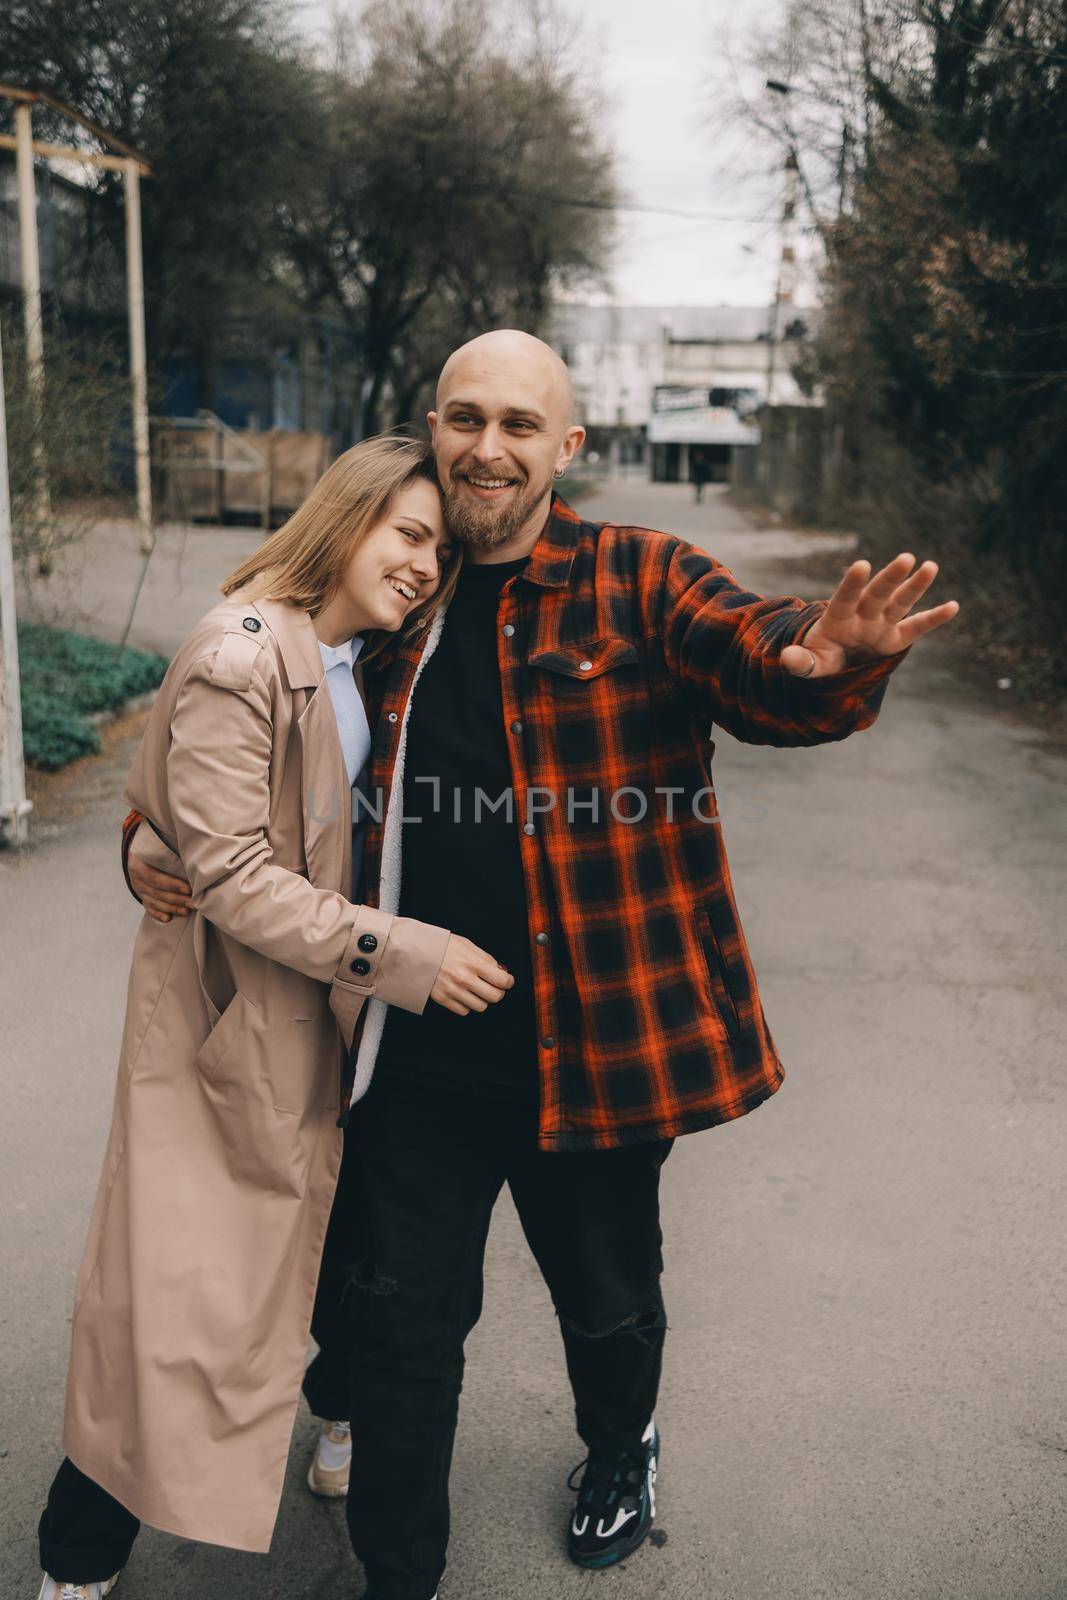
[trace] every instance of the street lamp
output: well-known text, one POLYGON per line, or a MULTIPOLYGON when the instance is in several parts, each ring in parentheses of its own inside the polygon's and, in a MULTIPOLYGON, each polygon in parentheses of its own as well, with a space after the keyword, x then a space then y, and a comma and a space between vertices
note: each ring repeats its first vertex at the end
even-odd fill
MULTIPOLYGON (((797 154, 797 141, 787 113, 785 117, 787 144, 786 172, 787 176, 786 198, 783 209, 781 258, 770 322, 768 361, 768 405, 773 403, 773 387, 778 339, 779 310, 783 299, 791 296, 795 272, 795 255, 792 240, 797 184, 803 186, 809 209, 836 278, 837 266, 836 241, 831 227, 822 221, 815 209, 810 191, 801 171, 797 154)), ((843 117, 838 173, 838 224, 843 217, 851 141, 851 129, 847 118, 843 117)), ((765 89, 786 99, 790 96, 813 99, 820 98, 781 80, 766 78, 765 89)))
MULTIPOLYGON (((848 172, 848 154, 853 141, 852 128, 847 116, 842 115, 840 152, 838 162, 838 221, 843 215, 848 172)), ((764 85, 767 90, 784 98, 790 96, 812 99, 822 104, 819 96, 809 93, 781 80, 767 78, 764 85)), ((791 148, 795 157, 796 139, 787 117, 785 125, 791 148)), ((825 237, 824 229, 812 206, 813 217, 820 232, 825 237)), ((809 205, 811 197, 808 193, 809 205)))
MULTIPOLYGON (((793 236, 799 168, 792 131, 786 122, 789 139, 785 164, 786 186, 781 222, 781 243, 778 270, 770 313, 768 333, 767 386, 766 403, 769 409, 774 403, 774 387, 782 303, 793 298, 796 274, 793 236)), ((789 86, 777 80, 766 79, 766 87, 773 92, 785 95, 790 92, 789 86)))

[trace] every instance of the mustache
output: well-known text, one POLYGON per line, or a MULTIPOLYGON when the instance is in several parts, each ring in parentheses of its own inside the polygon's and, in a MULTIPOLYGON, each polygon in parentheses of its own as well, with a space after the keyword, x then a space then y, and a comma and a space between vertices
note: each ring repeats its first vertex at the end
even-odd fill
POLYGON ((528 475, 518 469, 511 469, 493 474, 488 468, 480 468, 471 463, 458 463, 451 468, 450 477, 453 481, 461 477, 476 476, 496 476, 505 477, 520 484, 528 482, 528 475))

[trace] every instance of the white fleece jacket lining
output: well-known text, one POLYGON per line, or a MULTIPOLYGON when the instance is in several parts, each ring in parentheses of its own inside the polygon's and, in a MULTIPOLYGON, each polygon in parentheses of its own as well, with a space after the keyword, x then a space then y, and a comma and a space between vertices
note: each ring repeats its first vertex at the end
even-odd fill
MULTIPOLYGON (((437 647, 443 630, 446 610, 442 609, 436 615, 430 629, 424 651, 414 675, 402 726, 384 826, 379 901, 379 910, 395 915, 399 910, 401 884, 401 829, 408 723, 415 692, 423 669, 437 647)), ((367 1012, 357 1056, 351 1100, 352 1105, 364 1096, 370 1086, 383 1033, 388 1008, 386 1003, 373 997, 368 1001, 367 1012)))

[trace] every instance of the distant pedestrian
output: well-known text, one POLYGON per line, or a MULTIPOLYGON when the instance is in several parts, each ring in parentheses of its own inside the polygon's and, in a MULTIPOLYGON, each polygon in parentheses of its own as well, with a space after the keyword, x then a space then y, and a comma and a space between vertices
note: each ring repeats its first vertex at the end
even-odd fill
POLYGON ((694 499, 697 504, 702 503, 706 484, 712 479, 711 467, 702 451, 697 450, 691 455, 690 470, 690 480, 694 486, 694 499))

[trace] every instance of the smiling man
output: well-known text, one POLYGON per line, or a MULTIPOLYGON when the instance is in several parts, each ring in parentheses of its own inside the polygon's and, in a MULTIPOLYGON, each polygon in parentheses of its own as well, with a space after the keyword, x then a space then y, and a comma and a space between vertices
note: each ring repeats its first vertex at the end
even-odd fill
MULTIPOLYGON (((954 602, 912 615, 937 569, 903 554, 877 574, 855 561, 828 602, 759 597, 687 541, 645 529, 583 522, 552 490, 585 436, 573 420, 567 368, 545 344, 523 333, 501 330, 465 344, 444 366, 430 423, 451 527, 469 551, 449 610, 367 678, 368 710, 377 727, 372 780, 391 800, 366 837, 366 895, 385 910, 453 927, 510 967, 516 983, 502 1002, 462 1017, 430 1005, 420 1017, 370 1002, 355 1067, 356 1085, 371 1084, 352 1117, 328 1253, 349 1268, 345 1329, 322 1314, 305 1391, 317 1416, 351 1419, 359 1447, 350 1453, 343 1425, 326 1432, 310 1476, 319 1493, 348 1489, 348 1524, 375 1600, 431 1600, 444 1569, 449 1530, 448 1479, 467 1335, 481 1312, 483 1255, 492 1209, 505 1182, 558 1313, 579 1431, 589 1451, 566 1538, 579 1566, 608 1567, 637 1548, 651 1528, 659 1438, 654 1416, 666 1322, 660 1284, 659 1174, 675 1137, 742 1116, 776 1091, 783 1077, 738 919, 710 782, 711 724, 753 744, 804 745, 840 739, 873 723, 889 676, 914 641, 955 614, 954 602)), ((160 884, 134 878, 146 897, 160 884)))
POLYGON ((561 476, 584 438, 584 430, 572 422, 572 390, 566 365, 546 344, 523 333, 504 330, 478 338, 454 353, 444 365, 437 387, 437 408, 429 417, 450 530, 467 544, 473 558, 527 555, 545 525, 554 476, 561 476), (506 391, 501 389, 502 369, 509 372, 506 391), (500 404, 504 392, 511 395, 510 403, 500 404))

